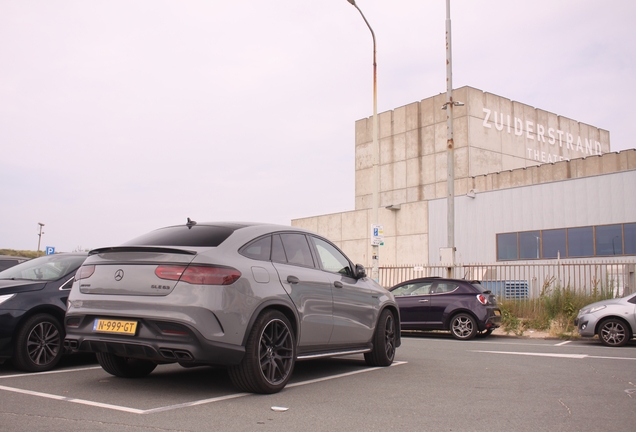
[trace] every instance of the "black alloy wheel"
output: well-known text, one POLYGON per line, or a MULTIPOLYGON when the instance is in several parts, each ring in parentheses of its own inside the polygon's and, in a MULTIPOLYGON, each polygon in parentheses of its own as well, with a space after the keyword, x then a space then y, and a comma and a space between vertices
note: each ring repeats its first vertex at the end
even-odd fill
POLYGON ((63 354, 63 347, 64 331, 62 326, 58 320, 53 316, 48 314, 42 313, 33 316, 26 320, 21 326, 16 334, 14 364, 18 368, 25 371, 34 372, 39 372, 51 370, 57 365, 63 354))
POLYGON ((373 348, 371 352, 364 354, 365 362, 370 366, 387 366, 391 365, 395 357, 397 336, 395 319, 393 314, 389 310, 385 309, 381 314, 373 337, 373 348))
POLYGON ((234 385, 242 390, 255 393, 269 394, 278 392, 284 388, 291 376, 294 367, 296 354, 295 340, 290 323, 286 316, 277 310, 265 310, 257 319, 251 331, 246 344, 244 357, 240 364, 229 369, 229 374, 234 385))
POLYGON ((614 318, 603 320, 599 326, 598 333, 600 341, 605 345, 611 347, 620 347, 626 345, 631 336, 628 328, 622 320, 614 318))

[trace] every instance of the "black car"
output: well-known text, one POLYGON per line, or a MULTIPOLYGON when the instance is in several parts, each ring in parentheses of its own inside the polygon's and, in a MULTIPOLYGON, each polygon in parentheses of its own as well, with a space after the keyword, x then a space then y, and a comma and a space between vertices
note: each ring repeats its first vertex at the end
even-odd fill
POLYGON ((479 281, 472 281, 431 277, 408 280, 389 289, 396 298, 400 310, 402 330, 450 330, 452 335, 457 339, 464 340, 472 339, 476 336, 486 336, 491 334, 494 329, 498 327, 501 321, 501 312, 497 305, 497 301, 495 295, 481 285, 479 281))
POLYGON ((49 370, 55 367, 63 354, 64 329, 63 324, 67 298, 76 272, 87 257, 87 253, 65 253, 44 256, 26 261, 0 272, 0 364, 10 358, 16 368, 27 371, 36 372, 49 370))

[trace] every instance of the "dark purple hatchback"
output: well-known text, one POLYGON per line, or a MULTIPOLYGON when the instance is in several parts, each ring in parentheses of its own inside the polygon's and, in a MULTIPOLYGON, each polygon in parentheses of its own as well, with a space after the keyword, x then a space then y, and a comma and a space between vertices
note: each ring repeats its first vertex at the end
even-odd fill
POLYGON ((405 281, 389 289, 397 301, 400 311, 402 330, 449 330, 456 339, 468 340, 478 336, 489 336, 495 328, 499 327, 501 320, 501 312, 497 305, 497 301, 495 295, 481 285, 479 281, 473 281, 429 277, 405 281))

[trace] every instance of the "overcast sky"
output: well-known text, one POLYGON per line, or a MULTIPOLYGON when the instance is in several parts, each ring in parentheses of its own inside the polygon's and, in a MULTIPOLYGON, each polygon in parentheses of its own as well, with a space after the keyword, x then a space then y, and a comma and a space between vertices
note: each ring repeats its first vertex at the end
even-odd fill
MULTIPOLYGON (((184 223, 187 217, 200 221, 240 220, 291 224, 291 219, 354 210, 354 122, 372 115, 372 38, 358 11, 345 0, 179 0, 0 0, 0 248, 35 250, 38 245, 38 221, 45 224, 41 247, 52 246, 60 252, 116 245, 158 227, 184 223)), ((633 148, 636 86, 636 0, 451 0, 454 87, 471 86, 610 131, 612 151, 633 148)), ((444 0, 357 0, 377 37, 379 113, 446 92, 444 0)))

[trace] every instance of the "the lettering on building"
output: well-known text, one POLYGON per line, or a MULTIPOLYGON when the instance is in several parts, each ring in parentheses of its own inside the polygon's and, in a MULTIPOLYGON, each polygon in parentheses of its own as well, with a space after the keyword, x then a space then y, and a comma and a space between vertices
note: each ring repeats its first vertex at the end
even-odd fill
MULTIPOLYGON (((529 140, 533 140, 541 144, 546 144, 563 149, 575 152, 579 152, 583 157, 587 155, 602 155, 602 150, 601 143, 597 141, 586 138, 583 139, 579 136, 575 137, 571 133, 549 127, 548 129, 544 125, 528 120, 524 121, 517 117, 483 108, 485 115, 483 122, 483 126, 490 129, 494 126, 495 130, 518 136, 525 136, 529 140)), ((545 163, 551 163, 571 159, 551 151, 539 150, 528 146, 527 151, 527 158, 545 163)))

